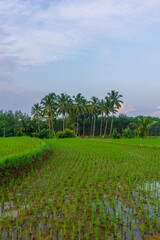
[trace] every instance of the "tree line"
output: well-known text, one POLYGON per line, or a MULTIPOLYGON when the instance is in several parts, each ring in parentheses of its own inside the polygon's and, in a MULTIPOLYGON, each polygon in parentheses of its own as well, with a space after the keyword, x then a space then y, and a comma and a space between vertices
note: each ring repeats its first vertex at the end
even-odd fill
MULTIPOLYGON (((20 111, 15 111, 14 114, 11 110, 7 111, 0 110, 0 136, 24 136, 22 135, 34 136, 35 133, 41 137, 50 137, 55 136, 58 131, 63 131, 67 128, 73 130, 76 136, 112 136, 113 128, 117 130, 118 133, 122 134, 123 130, 128 128, 133 129, 135 124, 139 123, 139 119, 143 119, 143 116, 131 117, 121 114, 118 116, 115 115, 120 108, 123 103, 123 96, 117 91, 112 90, 104 99, 99 99, 94 96, 88 101, 80 92, 76 96, 70 97, 68 94, 64 93, 57 95, 55 93, 51 93, 47 95, 38 103, 33 105, 31 109, 31 116, 20 111), (132 125, 129 123, 135 123, 132 125)), ((156 124, 152 126, 150 130, 149 135, 156 136, 160 135, 160 118, 151 118, 152 121, 156 119, 156 124)))
POLYGON ((117 91, 113 90, 109 92, 105 98, 101 100, 94 96, 88 101, 80 92, 76 96, 70 97, 67 93, 62 93, 59 95, 54 94, 56 93, 51 93, 45 96, 41 101, 41 102, 36 104, 32 107, 31 114, 37 122, 39 128, 39 123, 40 119, 47 119, 49 129, 49 133, 52 137, 55 136, 54 121, 58 116, 62 116, 63 124, 63 131, 65 130, 66 124, 66 118, 69 118, 70 122, 70 128, 73 129, 76 136, 80 136, 79 124, 81 120, 83 123, 83 136, 87 135, 86 134, 86 120, 89 119, 90 123, 90 136, 95 137, 95 126, 96 120, 100 115, 101 117, 100 131, 99 136, 106 135, 107 128, 108 118, 111 113, 112 119, 111 123, 109 136, 111 136, 113 127, 113 117, 120 107, 123 102, 121 98, 124 97, 117 91), (103 120, 104 118, 105 124, 104 132, 102 132, 103 126, 103 120))

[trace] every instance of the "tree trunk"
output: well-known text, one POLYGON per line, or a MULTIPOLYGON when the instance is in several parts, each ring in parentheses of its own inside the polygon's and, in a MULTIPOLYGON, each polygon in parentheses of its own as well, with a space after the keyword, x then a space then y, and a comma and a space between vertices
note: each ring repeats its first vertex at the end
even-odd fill
POLYGON ((103 117, 103 113, 101 114, 101 118, 100 131, 100 137, 102 134, 102 125, 103 117))
POLYGON ((40 127, 39 118, 38 121, 38 129, 40 132, 40 127))
POLYGON ((106 121, 104 133, 103 138, 105 137, 107 129, 107 124, 108 120, 106 116, 106 121))
POLYGON ((112 113, 112 118, 110 131, 109 137, 111 137, 113 125, 113 115, 112 113))
POLYGON ((91 116, 91 120, 90 131, 90 136, 92 136, 92 118, 91 116))
POLYGON ((85 135, 85 118, 84 116, 83 123, 83 138, 85 135))
POLYGON ((65 119, 63 114, 63 132, 65 129, 65 119))
POLYGON ((50 118, 49 120, 49 137, 50 135, 50 118))
POLYGON ((53 119, 52 122, 52 136, 53 138, 53 133, 55 137, 55 133, 53 123, 53 119))
POLYGON ((5 136, 5 125, 4 127, 4 138, 5 136))
POLYGON ((76 137, 78 134, 78 116, 77 119, 77 126, 76 137))
POLYGON ((95 117, 94 115, 93 126, 93 136, 94 138, 95 130, 95 117))

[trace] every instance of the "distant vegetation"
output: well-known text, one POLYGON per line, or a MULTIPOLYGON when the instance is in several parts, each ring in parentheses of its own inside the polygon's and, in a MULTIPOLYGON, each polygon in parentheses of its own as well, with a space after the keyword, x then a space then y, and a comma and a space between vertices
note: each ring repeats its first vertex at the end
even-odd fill
POLYGON ((25 135, 43 138, 55 137, 58 131, 64 131, 66 128, 72 130, 76 136, 100 136, 102 137, 107 136, 116 138, 123 137, 131 138, 145 135, 158 136, 160 135, 160 118, 147 118, 148 124, 150 127, 146 130, 143 135, 142 131, 139 127, 140 121, 144 122, 145 118, 143 116, 133 117, 129 117, 123 114, 116 116, 115 115, 118 111, 123 103, 123 96, 116 91, 112 90, 105 98, 101 100, 94 96, 89 101, 80 93, 72 97, 65 93, 58 95, 51 93, 45 96, 39 103, 33 105, 31 111, 31 116, 24 114, 20 111, 13 112, 9 111, 4 112, 2 109, 0 112, 0 137, 21 136, 25 135))

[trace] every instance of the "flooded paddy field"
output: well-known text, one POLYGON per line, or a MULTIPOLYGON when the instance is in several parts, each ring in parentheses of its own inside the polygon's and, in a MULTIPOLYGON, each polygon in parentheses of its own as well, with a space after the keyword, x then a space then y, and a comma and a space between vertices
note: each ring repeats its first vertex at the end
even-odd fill
POLYGON ((0 239, 25 239, 62 239, 66 240, 79 239, 93 240, 114 239, 135 239, 139 240, 144 239, 159 239, 160 227, 160 151, 158 148, 146 147, 144 148, 138 145, 119 145, 80 139, 51 139, 45 141, 53 150, 51 157, 47 161, 39 163, 42 165, 33 168, 19 177, 14 178, 10 177, 7 183, 0 183, 0 239))

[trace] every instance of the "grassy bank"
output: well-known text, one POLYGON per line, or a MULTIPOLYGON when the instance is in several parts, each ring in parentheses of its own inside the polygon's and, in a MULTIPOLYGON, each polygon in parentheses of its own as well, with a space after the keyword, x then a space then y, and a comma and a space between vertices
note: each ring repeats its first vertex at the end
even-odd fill
POLYGON ((29 166, 35 159, 41 160, 45 153, 46 153, 50 151, 50 150, 49 146, 45 143, 37 139, 26 137, 19 137, 13 138, 0 138, 0 176, 4 175, 8 175, 10 169, 18 169, 20 165, 22 167, 29 166))

